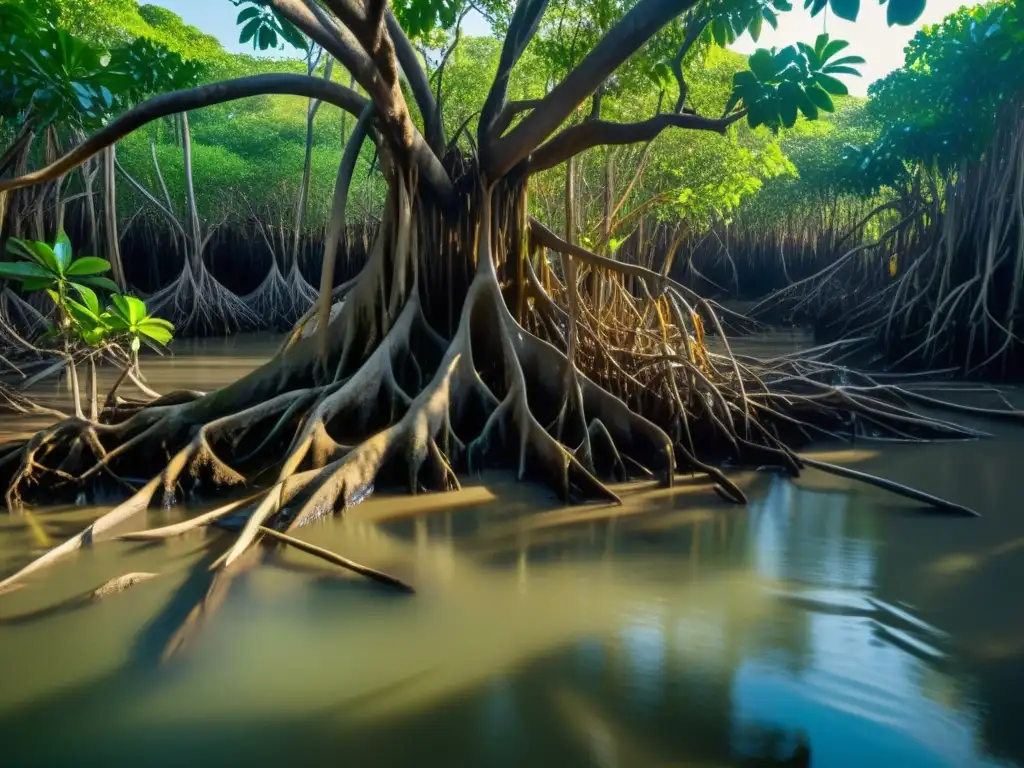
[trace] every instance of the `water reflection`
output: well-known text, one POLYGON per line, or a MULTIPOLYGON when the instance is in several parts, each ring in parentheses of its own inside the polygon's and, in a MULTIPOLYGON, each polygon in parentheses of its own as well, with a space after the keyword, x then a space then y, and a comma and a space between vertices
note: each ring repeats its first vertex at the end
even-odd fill
MULTIPOLYGON (((958 527, 960 522, 902 516, 841 484, 814 481, 812 491, 777 477, 741 477, 753 501, 746 511, 723 506, 701 481, 625 497, 623 507, 560 508, 540 492, 493 482, 444 497, 372 498, 347 518, 307 527, 302 537, 417 584, 415 599, 398 599, 290 550, 232 581, 221 610, 203 624, 191 649, 167 667, 159 664, 160 653, 210 581, 199 565, 206 533, 156 548, 109 544, 69 560, 0 601, 0 738, 4 765, 73 764, 139 765, 303 763, 390 766, 793 766, 823 766, 996 766, 978 737, 1001 718, 1001 753, 1020 759, 1024 740, 1005 720, 1024 700, 1000 662, 1021 657, 1013 610, 985 624, 986 670, 972 663, 974 618, 985 607, 963 585, 978 574, 1022 562, 1024 529, 1011 536, 958 527), (127 571, 162 571, 161 577, 106 602, 69 610, 45 610, 127 571), (933 606, 959 589, 967 595, 943 612, 933 606), (910 606, 934 594, 930 612, 910 606)), ((9 572, 35 544, 24 521, 0 519, 0 568, 9 572)), ((89 510, 53 510, 36 516, 50 536, 82 526, 89 510)))

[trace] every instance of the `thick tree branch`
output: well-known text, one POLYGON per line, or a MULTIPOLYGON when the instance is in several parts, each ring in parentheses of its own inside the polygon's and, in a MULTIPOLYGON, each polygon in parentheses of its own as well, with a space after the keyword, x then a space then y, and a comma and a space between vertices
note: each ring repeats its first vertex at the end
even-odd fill
POLYGON ((497 72, 482 109, 478 129, 478 141, 484 165, 489 165, 487 159, 491 152, 494 124, 505 103, 510 74, 530 41, 534 37, 549 0, 520 0, 513 13, 504 42, 497 72))
POLYGON ((542 99, 534 99, 532 100, 526 100, 506 102, 501 111, 495 119, 492 129, 492 136, 496 139, 501 137, 518 114, 535 108, 542 103, 542 99))
MULTIPOLYGON (((0 179, 0 191, 23 188, 58 178, 144 125, 171 115, 259 95, 293 95, 322 100, 355 115, 360 115, 367 104, 367 99, 349 88, 318 78, 292 74, 267 74, 240 78, 156 96, 125 113, 95 133, 71 151, 44 168, 16 178, 0 179)), ((415 131, 409 151, 410 160, 418 166, 421 180, 445 201, 452 200, 453 190, 449 177, 420 134, 415 131)))
POLYGON ((724 118, 714 119, 695 115, 662 113, 643 121, 631 123, 620 123, 598 120, 587 120, 564 130, 533 153, 529 166, 529 172, 534 173, 551 168, 594 146, 630 144, 651 140, 667 128, 674 127, 687 129, 712 131, 724 134, 729 125, 745 116, 745 111, 739 111, 724 118))
POLYGON ((339 24, 313 0, 269 0, 272 6, 312 40, 333 56, 345 68, 376 102, 387 95, 387 91, 382 89, 376 67, 351 32, 339 24))
POLYGON ((385 18, 388 33, 393 42, 399 63, 412 91, 425 125, 427 142, 433 151, 440 156, 444 152, 445 140, 444 131, 437 100, 433 96, 426 73, 418 60, 412 45, 389 8, 385 18))
POLYGON ((485 163, 486 174, 493 179, 502 177, 519 162, 525 158, 561 125, 595 89, 637 50, 674 18, 685 12, 694 5, 695 0, 640 0, 601 40, 574 70, 543 99, 543 103, 529 114, 506 136, 495 143, 485 163))

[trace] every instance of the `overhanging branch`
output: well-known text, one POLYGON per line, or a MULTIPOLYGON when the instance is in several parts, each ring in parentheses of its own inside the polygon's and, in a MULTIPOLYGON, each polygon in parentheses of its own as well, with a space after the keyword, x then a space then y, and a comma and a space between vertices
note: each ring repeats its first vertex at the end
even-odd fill
POLYGON ((620 123, 598 120, 587 120, 564 130, 533 153, 528 172, 534 173, 551 168, 584 151, 595 146, 629 144, 652 140, 664 130, 671 127, 724 133, 731 124, 745 116, 745 111, 740 111, 723 118, 715 119, 689 114, 678 114, 662 113, 643 121, 631 123, 620 123))
POLYGON ((601 40, 574 70, 544 98, 542 103, 528 115, 506 136, 495 143, 484 167, 491 178, 499 178, 526 157, 561 125, 594 90, 637 50, 674 18, 685 12, 694 5, 695 0, 640 0, 601 40))
MULTIPOLYGON (((58 178, 144 125, 167 116, 259 95, 292 95, 321 100, 358 116, 369 101, 351 89, 323 79, 293 74, 267 74, 240 78, 156 96, 128 111, 92 135, 71 151, 44 168, 15 178, 0 179, 0 192, 27 187, 58 178)), ((445 201, 452 199, 453 191, 450 179, 438 160, 426 145, 421 135, 415 132, 410 150, 410 158, 418 167, 421 180, 445 201)))

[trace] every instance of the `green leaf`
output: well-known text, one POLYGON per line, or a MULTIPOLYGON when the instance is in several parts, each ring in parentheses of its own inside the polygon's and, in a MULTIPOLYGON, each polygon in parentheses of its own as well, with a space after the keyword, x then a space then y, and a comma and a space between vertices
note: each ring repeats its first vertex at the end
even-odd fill
POLYGON ((81 335, 84 342, 91 346, 98 346, 108 334, 108 329, 102 326, 97 326, 92 328, 82 330, 81 335))
POLYGON ((825 74, 817 74, 814 78, 815 82, 828 93, 834 95, 840 95, 844 96, 848 94, 848 90, 845 84, 841 81, 835 78, 825 74))
POLYGON ((88 256, 74 260, 66 271, 67 276, 89 275, 100 274, 108 271, 112 268, 110 262, 101 258, 92 256, 88 256))
POLYGON ((748 58, 748 65, 756 77, 762 82, 769 82, 776 74, 776 70, 771 52, 766 49, 759 49, 748 58))
POLYGON ((37 264, 33 263, 19 262, 2 262, 0 265, 0 278, 21 281, 28 279, 36 278, 41 279, 45 278, 50 282, 54 282, 50 272, 37 264))
POLYGON ((777 15, 771 10, 765 7, 762 12, 763 17, 769 24, 773 29, 778 29, 778 22, 777 15))
POLYGON ((849 42, 844 40, 832 40, 825 45, 820 54, 821 62, 826 62, 837 53, 849 46, 849 42))
POLYGON ((148 312, 145 302, 133 296, 125 296, 124 298, 128 307, 128 318, 132 326, 136 326, 147 317, 148 312))
POLYGON ((110 293, 116 293, 121 289, 113 281, 105 277, 86 277, 75 281, 75 282, 95 287, 110 293))
POLYGON ((149 321, 145 321, 138 326, 139 333, 161 344, 167 344, 173 339, 173 332, 162 326, 149 321))
POLYGON ((790 128, 795 124, 798 116, 798 101, 794 98, 783 98, 780 104, 780 114, 783 127, 790 128))
POLYGON ((62 227, 58 234, 54 248, 54 252, 62 274, 65 271, 72 260, 72 249, 70 241, 62 227))
POLYGON ((837 17, 849 21, 856 21, 859 11, 860 0, 830 0, 830 6, 833 12, 837 17))
POLYGON ((755 14, 749 26, 749 30, 751 37, 756 44, 760 36, 762 28, 763 16, 759 14, 755 14))
POLYGON ((8 250, 23 257, 27 257, 56 276, 61 275, 59 263, 53 249, 46 243, 36 241, 18 240, 12 237, 8 244, 8 250))
POLYGON ((275 32, 271 27, 265 25, 260 28, 257 36, 258 46, 261 50, 265 50, 277 47, 277 36, 275 32))
POLYGON ((100 312, 100 306, 98 298, 93 290, 87 287, 74 282, 70 282, 71 287, 78 293, 87 307, 98 316, 100 312))
POLYGON ((898 25, 907 26, 914 24, 925 10, 926 0, 889 0, 887 11, 887 24, 890 26, 898 25))
POLYGON ((44 278, 25 278, 21 280, 22 289, 29 292, 37 291, 54 285, 56 281, 53 277, 48 276, 44 278))
POLYGON ((715 18, 711 24, 711 29, 713 37, 718 46, 724 48, 727 44, 728 31, 725 22, 720 18, 715 18))
POLYGON ((814 103, 808 96, 804 88, 798 86, 797 99, 797 104, 799 109, 804 115, 806 119, 813 121, 818 119, 819 113, 818 109, 814 103))
POLYGON ((143 321, 143 323, 149 323, 157 325, 164 328, 169 331, 173 332, 175 328, 173 324, 165 319, 153 316, 147 316, 143 321))
POLYGON ((250 41, 262 27, 262 20, 258 18, 254 18, 243 27, 240 34, 239 43, 244 44, 250 41))
POLYGON ((250 7, 241 11, 236 18, 236 24, 241 24, 246 21, 260 15, 260 9, 256 7, 250 7))
POLYGON ((845 56, 830 63, 828 66, 864 64, 865 60, 863 57, 854 55, 852 56, 845 56))
POLYGON ((91 329, 103 325, 99 316, 87 307, 71 299, 66 299, 66 306, 70 316, 86 329, 91 329))
POLYGON ((834 112, 834 106, 829 94, 817 85, 813 85, 805 90, 806 94, 810 101, 819 109, 830 113, 834 112))
POLYGON ((856 69, 852 67, 839 65, 832 65, 834 66, 829 66, 823 69, 823 73, 827 73, 832 75, 843 74, 853 76, 860 77, 861 73, 856 69))
POLYGON ((130 324, 131 311, 126 297, 120 293, 116 293, 110 297, 117 315, 130 324))
POLYGON ((103 313, 101 316, 101 320, 114 331, 122 332, 130 330, 130 327, 126 319, 116 312, 108 312, 103 313))

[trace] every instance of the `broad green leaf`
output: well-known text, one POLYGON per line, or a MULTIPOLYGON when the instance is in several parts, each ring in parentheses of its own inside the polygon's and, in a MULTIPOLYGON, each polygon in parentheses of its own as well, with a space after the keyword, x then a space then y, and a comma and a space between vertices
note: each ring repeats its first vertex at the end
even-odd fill
POLYGON ((764 18, 773 29, 778 29, 778 22, 777 15, 771 10, 766 8, 761 12, 764 18))
POLYGON ((172 332, 175 330, 174 326, 171 322, 159 317, 149 316, 143 320, 143 323, 150 323, 158 325, 172 332))
POLYGON ((864 64, 866 60, 860 56, 853 55, 851 56, 845 56, 831 62, 828 66, 864 64))
POLYGON ((834 75, 843 74, 853 76, 860 77, 861 73, 856 69, 852 67, 839 65, 825 67, 822 71, 827 74, 834 75))
POLYGON ((105 277, 86 277, 75 280, 74 282, 94 287, 112 293, 116 293, 121 290, 113 281, 105 277))
POLYGON ((257 35, 258 46, 261 50, 265 50, 277 47, 277 36, 273 29, 266 25, 262 25, 257 35))
POLYGON ((53 250, 48 244, 37 241, 17 240, 13 238, 9 242, 8 248, 14 247, 16 253, 26 256, 55 275, 61 275, 59 263, 53 250))
POLYGON ((100 313, 100 303, 94 291, 87 287, 71 281, 70 285, 79 295, 87 308, 98 316, 100 313))
POLYGON ((36 278, 40 279, 45 278, 52 283, 52 278, 50 272, 39 265, 34 263, 22 262, 0 262, 0 278, 21 281, 36 278))
POLYGON ((130 325, 131 321, 131 310, 126 296, 119 293, 116 293, 110 297, 117 315, 130 325))
POLYGON ((723 48, 727 45, 728 39, 728 33, 726 23, 720 18, 715 18, 711 24, 711 29, 713 37, 718 46, 723 48))
POLYGON ((67 276, 79 276, 100 274, 108 271, 112 268, 110 262, 101 258, 92 256, 88 256, 74 260, 66 271, 67 276))
POLYGON ((138 326, 139 333, 161 344, 167 344, 173 339, 173 332, 162 326, 153 323, 149 321, 145 321, 138 326))
POLYGON ((860 0, 830 0, 830 6, 833 12, 837 17, 849 21, 856 21, 859 11, 860 0))
POLYGON ((109 331, 105 326, 99 325, 92 328, 82 330, 81 335, 82 339, 90 346, 98 346, 105 338, 109 331))
POLYGON ((925 10, 926 0, 889 0, 887 11, 887 24, 890 26, 898 25, 907 26, 914 24, 925 10))
POLYGON ((122 317, 118 312, 105 312, 101 317, 104 323, 112 329, 112 330, 122 332, 131 330, 126 318, 122 317))
POLYGON ((250 41, 262 27, 262 21, 258 18, 252 18, 242 29, 240 33, 239 43, 244 44, 250 41))
POLYGON ((798 86, 797 103, 799 109, 807 119, 812 121, 818 119, 819 114, 817 106, 811 100, 803 87, 798 86))
POLYGON ((824 48, 820 56, 822 62, 825 63, 833 56, 849 46, 849 42, 844 40, 831 40, 824 48))
POLYGON ((72 299, 67 299, 66 304, 68 311, 75 320, 86 330, 101 326, 101 321, 99 316, 87 307, 72 299))
POLYGON ((260 15, 260 9, 256 7, 250 7, 242 10, 238 15, 236 19, 236 24, 241 24, 246 21, 260 15))
POLYGON ((760 14, 755 14, 749 26, 749 30, 751 37, 756 44, 760 36, 762 28, 763 16, 760 14))
POLYGON ((780 104, 780 114, 783 127, 790 128, 795 124, 798 116, 798 103, 796 99, 783 98, 780 104))
POLYGON ((840 95, 844 96, 848 94, 848 89, 846 85, 839 80, 826 74, 817 74, 814 78, 815 82, 828 93, 834 95, 840 95))
POLYGON ((32 278, 25 278, 21 280, 22 289, 29 292, 38 291, 47 288, 55 284, 56 280, 51 276, 46 277, 32 278))
POLYGON ((125 296, 124 298, 128 307, 128 318, 132 326, 136 326, 147 317, 148 312, 145 302, 133 296, 125 296))
POLYGON ((829 94, 817 85, 812 85, 805 90, 807 96, 812 103, 819 109, 830 113, 834 111, 834 106, 829 94))
POLYGON ((62 274, 63 274, 72 260, 72 249, 70 241, 63 228, 59 232, 56 242, 53 249, 62 274))
POLYGON ((759 49, 748 58, 748 64, 751 70, 761 82, 768 82, 775 76, 776 72, 771 52, 765 49, 759 49))

